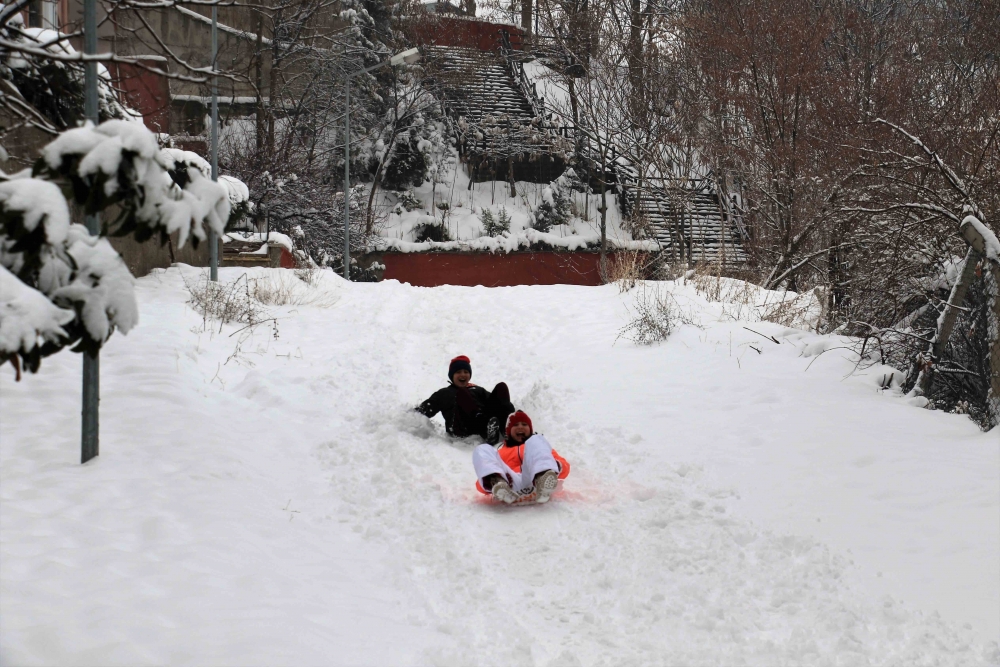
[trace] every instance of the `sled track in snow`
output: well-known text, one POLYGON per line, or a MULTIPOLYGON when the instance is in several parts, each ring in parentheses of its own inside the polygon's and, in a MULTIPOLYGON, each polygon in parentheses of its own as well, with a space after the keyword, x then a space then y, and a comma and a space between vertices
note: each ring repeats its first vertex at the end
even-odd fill
MULTIPOLYGON (((943 647, 937 642, 950 631, 934 617, 918 619, 891 601, 861 614, 843 582, 849 564, 811 539, 774 535, 727 515, 726 492, 708 493, 686 478, 688 469, 665 471, 656 488, 629 482, 627 467, 594 453, 595 439, 579 431, 562 434, 560 441, 586 442, 589 458, 577 451, 574 472, 561 493, 545 506, 506 509, 481 503, 470 483, 470 446, 446 441, 417 416, 403 415, 387 423, 375 412, 360 419, 357 448, 325 443, 321 456, 332 468, 341 495, 348 499, 343 515, 367 538, 384 544, 399 562, 394 571, 407 573, 393 584, 414 594, 414 619, 455 638, 455 650, 427 656, 433 664, 649 665, 816 663, 835 654, 848 663, 918 664, 943 647), (613 471, 603 482, 586 471, 594 467, 613 471), (378 471, 358 476, 359 469, 378 471)), ((949 648, 960 665, 966 645, 955 635, 949 648)), ((601 440, 609 443, 621 434, 603 433, 601 440)), ((982 659, 971 652, 965 656, 971 665, 982 659)))
MULTIPOLYGON (((592 430, 560 410, 565 397, 545 383, 531 383, 530 377, 548 377, 543 361, 532 357, 533 341, 520 339, 518 348, 495 353, 521 354, 533 372, 507 379, 515 389, 513 399, 540 423, 553 426, 543 431, 574 468, 562 491, 546 506, 507 508, 485 504, 474 488, 470 454, 475 443, 446 439, 442 428, 398 404, 387 409, 383 398, 399 391, 397 372, 422 341, 434 340, 442 357, 461 346, 459 310, 414 301, 382 304, 387 312, 405 309, 407 321, 428 323, 408 332, 388 331, 399 359, 370 360, 371 392, 357 400, 347 431, 319 446, 317 456, 330 473, 340 518, 392 559, 393 587, 409 595, 409 620, 453 637, 454 644, 422 657, 429 664, 623 665, 816 664, 923 664, 943 651, 958 664, 983 664, 987 659, 935 616, 907 610, 888 598, 874 605, 850 584, 851 562, 812 539, 774 534, 730 514, 732 491, 704 488, 697 469, 683 466, 653 472, 644 467, 644 449, 657 446, 617 430, 592 430)), ((422 350, 423 358, 434 358, 435 350, 422 350)))

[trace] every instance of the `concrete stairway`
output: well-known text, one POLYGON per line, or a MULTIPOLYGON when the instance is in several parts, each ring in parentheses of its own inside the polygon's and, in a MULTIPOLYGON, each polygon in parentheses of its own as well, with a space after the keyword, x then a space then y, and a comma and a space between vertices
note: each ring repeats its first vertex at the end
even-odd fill
POLYGON ((641 215, 648 222, 654 237, 670 259, 729 265, 746 263, 747 259, 740 232, 722 210, 717 195, 705 186, 695 189, 680 189, 669 191, 658 188, 645 189, 632 195, 630 202, 633 214, 641 215))
MULTIPOLYGON (((518 161, 511 167, 516 180, 552 181, 565 169, 565 162, 557 155, 573 153, 573 137, 562 137, 547 127, 544 105, 523 75, 517 58, 526 54, 506 48, 506 54, 458 47, 426 47, 425 54, 437 84, 437 92, 460 137, 463 154, 473 174, 489 170, 494 177, 506 178, 508 160, 518 161), (528 169, 523 168, 529 161, 533 166, 528 169)), ((613 180, 621 184, 623 209, 646 218, 654 236, 669 258, 694 262, 741 264, 747 260, 740 233, 724 213, 715 192, 704 181, 694 187, 662 188, 635 188, 638 172, 634 166, 619 158, 613 180)), ((594 169, 594 163, 588 159, 585 141, 582 160, 594 169)))
POLYGON ((487 52, 457 47, 426 47, 426 58, 431 63, 438 86, 438 93, 448 113, 453 119, 468 153, 494 159, 540 152, 548 152, 553 149, 555 137, 545 130, 541 110, 536 100, 530 99, 514 76, 505 58, 501 53, 487 52))
POLYGON ((427 59, 433 62, 442 88, 453 112, 465 117, 469 122, 481 123, 486 115, 500 116, 508 115, 524 123, 530 123, 535 116, 532 106, 522 93, 507 68, 505 60, 501 54, 456 47, 426 47, 427 59))

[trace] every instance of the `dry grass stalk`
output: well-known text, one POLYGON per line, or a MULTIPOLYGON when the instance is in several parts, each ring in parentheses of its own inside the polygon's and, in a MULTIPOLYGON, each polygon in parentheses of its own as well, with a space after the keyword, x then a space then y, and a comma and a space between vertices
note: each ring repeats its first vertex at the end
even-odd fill
POLYGON ((292 273, 287 271, 271 272, 249 279, 251 296, 261 304, 276 306, 312 306, 324 308, 332 306, 339 299, 336 295, 318 288, 319 271, 306 269, 292 273))
POLYGON ((634 315, 629 323, 620 330, 616 340, 624 337, 638 345, 649 345, 666 340, 677 326, 684 324, 694 325, 695 323, 691 317, 683 313, 672 292, 663 285, 656 283, 643 283, 635 298, 633 307, 634 315))
POLYGON ((787 291, 780 293, 762 288, 749 281, 723 277, 720 265, 698 265, 690 278, 698 293, 709 302, 720 303, 723 317, 736 321, 765 321, 792 328, 813 329, 821 313, 822 299, 815 291, 799 294, 787 291))
POLYGON ((254 298, 252 284, 245 273, 231 283, 220 283, 209 280, 207 275, 201 276, 194 284, 185 279, 185 285, 190 295, 188 302, 202 317, 206 326, 209 321, 217 322, 221 325, 234 324, 255 325, 272 318, 259 301, 254 298))
POLYGON ((638 250, 619 250, 612 254, 608 263, 608 282, 613 282, 618 285, 620 293, 630 291, 641 281, 645 279, 646 267, 646 253, 638 250))

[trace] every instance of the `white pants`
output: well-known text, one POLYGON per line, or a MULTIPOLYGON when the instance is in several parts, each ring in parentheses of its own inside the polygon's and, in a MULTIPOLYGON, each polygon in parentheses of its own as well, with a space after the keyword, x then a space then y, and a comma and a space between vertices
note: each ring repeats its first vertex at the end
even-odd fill
POLYGON ((516 492, 529 491, 533 488, 535 474, 550 470, 558 472, 559 467, 552 454, 552 448, 543 435, 537 434, 530 437, 525 443, 523 453, 523 461, 520 473, 514 471, 504 463, 497 449, 488 444, 479 445, 473 451, 473 462, 477 476, 480 482, 489 474, 499 474, 512 480, 511 488, 516 492))

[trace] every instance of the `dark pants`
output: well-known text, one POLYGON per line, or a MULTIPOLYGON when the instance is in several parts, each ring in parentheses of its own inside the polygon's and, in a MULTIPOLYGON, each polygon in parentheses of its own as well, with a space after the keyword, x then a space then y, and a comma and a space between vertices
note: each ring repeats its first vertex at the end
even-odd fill
POLYGON ((485 405, 480 405, 470 391, 459 389, 456 398, 456 407, 453 424, 453 434, 459 437, 478 435, 491 444, 498 442, 505 429, 507 416, 515 411, 511 402, 509 390, 505 382, 499 382, 487 398, 485 405))

